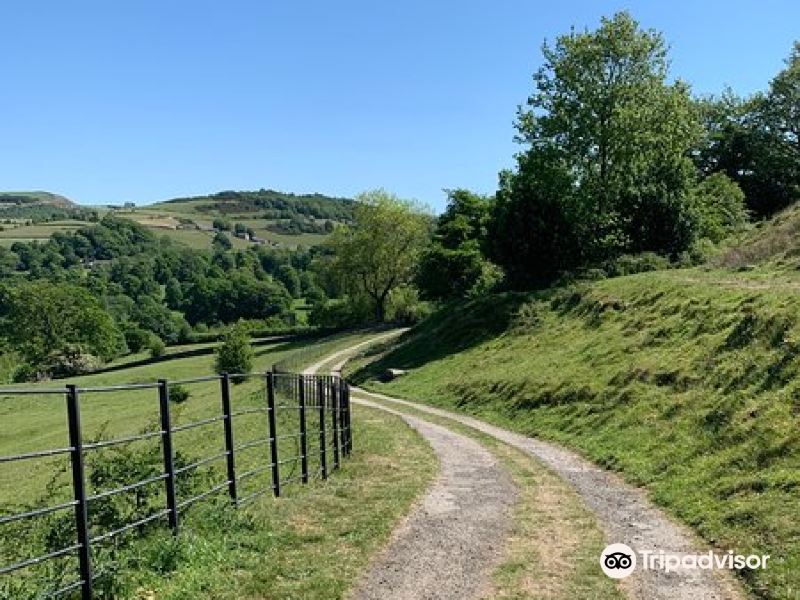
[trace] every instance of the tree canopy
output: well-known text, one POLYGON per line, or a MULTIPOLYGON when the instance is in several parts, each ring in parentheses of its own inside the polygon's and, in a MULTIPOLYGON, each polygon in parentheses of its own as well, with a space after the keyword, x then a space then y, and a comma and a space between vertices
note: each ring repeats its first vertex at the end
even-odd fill
POLYGON ((417 203, 402 199, 379 188, 357 196, 353 213, 355 224, 351 227, 341 227, 334 231, 332 242, 334 268, 350 293, 366 295, 372 303, 376 321, 381 322, 385 320, 387 298, 390 292, 397 287, 411 282, 422 250, 430 236, 431 218, 417 203))

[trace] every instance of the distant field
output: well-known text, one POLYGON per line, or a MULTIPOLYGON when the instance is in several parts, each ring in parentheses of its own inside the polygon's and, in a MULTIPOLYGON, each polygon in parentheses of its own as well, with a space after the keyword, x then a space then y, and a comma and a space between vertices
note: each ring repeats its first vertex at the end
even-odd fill
POLYGON ((4 229, 0 233, 0 240, 11 240, 10 244, 16 241, 24 241, 36 239, 47 239, 54 233, 58 231, 73 231, 85 226, 90 225, 90 223, 79 221, 58 221, 56 222, 47 223, 25 226, 25 225, 16 227, 8 225, 3 225, 4 229))
MULTIPOLYGON (((0 387, 0 418, 6 425, 0 432, 0 456, 63 446, 66 441, 65 417, 63 396, 4 396, 0 387)), ((158 416, 156 395, 153 389, 140 391, 123 391, 100 394, 86 394, 83 403, 83 426, 87 441, 102 432, 109 436, 131 435, 146 427, 152 427, 158 416)), ((130 367, 115 371, 72 378, 68 382, 84 386, 102 386, 136 383, 153 382, 162 377, 174 380, 208 375, 214 372, 214 355, 208 354, 184 358, 175 358, 142 365, 134 362, 145 355, 135 355, 121 360, 118 364, 133 363, 130 367)), ((0 470, 0 506, 32 503, 43 494, 48 480, 56 467, 66 462, 61 458, 35 460, 29 464, 15 463, 4 464, 0 470)), ((253 371, 265 371, 277 362, 285 360, 302 351, 303 357, 332 352, 370 337, 371 333, 357 333, 338 336, 324 340, 305 340, 294 342, 282 342, 256 347, 253 371), (310 345, 316 354, 308 354, 310 345)), ((176 423, 205 418, 219 413, 219 382, 213 381, 190 385, 191 399, 175 409, 176 423)), ((217 450, 219 439, 209 438, 199 429, 184 433, 180 449, 194 456, 205 456, 217 450)), ((235 398, 238 402, 263 389, 263 382, 252 380, 234 387, 235 398)), ((23 386, 51 388, 61 387, 66 381, 57 380, 48 383, 23 386)), ((183 346, 180 350, 216 346, 212 343, 183 346)))
MULTIPOLYGON (((308 486, 285 486, 279 500, 266 493, 244 510, 232 511, 224 504, 224 491, 182 513, 180 537, 172 537, 163 522, 145 535, 121 537, 112 555, 104 554, 101 544, 92 545, 96 571, 114 579, 116 598, 157 597, 167 600, 212 597, 222 600, 273 597, 324 599, 343 596, 372 556, 383 545, 394 527, 435 475, 436 461, 429 447, 415 431, 383 412, 356 406, 353 415, 358 442, 353 455, 327 482, 314 478, 308 486)), ((0 414, 7 426, 0 430, 0 455, 66 444, 63 397, 0 397, 0 414)), ((158 404, 154 389, 82 395, 82 415, 86 441, 103 429, 112 437, 157 427, 158 404)), ((65 459, 38 459, 25 466, 15 463, 0 465, 0 506, 12 513, 27 505, 70 500, 68 486, 49 498, 48 482, 69 482, 68 468, 50 480, 58 467, 67 467, 65 459)), ((76 382, 88 386, 199 376, 211 371, 213 356, 169 360, 116 372, 78 378, 76 382)), ((374 335, 361 333, 322 340, 284 343, 257 348, 256 370, 264 370, 275 361, 307 347, 303 356, 331 353, 374 335)), ((49 520, 40 528, 20 528, 17 536, 9 529, 0 544, 0 566, 46 551, 51 540, 38 537, 58 530, 61 521, 49 520)), ((185 402, 171 407, 175 425, 215 417, 220 413, 218 381, 188 384, 192 396, 185 402)), ((219 425, 174 432, 175 453, 190 461, 222 451, 219 425)), ((0 588, 0 598, 39 598, 62 583, 51 561, 19 574, 13 582, 28 581, 38 592, 23 594, 19 588, 0 588)), ((263 413, 235 417, 234 432, 237 445, 266 435, 267 425, 263 413)), ((263 379, 232 386, 231 394, 235 409, 263 405, 263 379)), ((238 450, 236 464, 239 474, 260 468, 270 459, 265 446, 238 450)), ((263 474, 240 480, 240 496, 264 488, 270 476, 263 474)), ((202 467, 201 480, 216 483, 225 477, 224 465, 217 461, 202 467)), ((72 557, 62 559, 68 582, 73 580, 78 565, 72 557)), ((142 500, 144 513, 152 512, 151 505, 164 502, 163 489, 155 497, 142 500)), ((130 507, 134 500, 119 495, 111 507, 130 507)), ((297 449, 284 439, 278 449, 290 457, 297 449)), ((151 440, 127 445, 141 452, 157 443, 151 440)), ((90 494, 108 489, 109 484, 90 485, 90 494)), ((114 477, 142 477, 137 473, 114 473, 114 477)), ((187 488, 178 488, 179 500, 186 497, 187 488)), ((160 451, 151 457, 160 469, 160 451)), ((284 461, 287 479, 294 467, 284 461)), ((93 534, 104 531, 98 523, 93 534)))

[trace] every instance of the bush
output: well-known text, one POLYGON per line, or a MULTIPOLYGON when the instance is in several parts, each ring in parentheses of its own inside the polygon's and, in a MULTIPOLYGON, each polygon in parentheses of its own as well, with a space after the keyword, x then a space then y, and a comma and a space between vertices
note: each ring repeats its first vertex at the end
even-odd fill
POLYGON ((642 252, 644 253, 632 255, 627 254, 608 261, 604 264, 603 269, 610 277, 629 275, 644 272, 669 269, 672 266, 668 258, 652 252, 642 252))
POLYGON ((40 367, 40 371, 45 377, 50 378, 67 377, 89 373, 99 368, 103 361, 85 351, 81 346, 69 345, 58 351, 50 353, 40 367))
MULTIPOLYGON (((221 374, 224 373, 246 373, 251 372, 254 354, 250 342, 248 331, 246 327, 242 325, 235 325, 224 335, 223 342, 216 350, 216 371, 221 374)), ((236 377, 233 381, 237 382, 236 377)))
POLYGON ((745 206, 745 196, 738 184, 723 173, 717 172, 707 177, 696 186, 693 196, 693 210, 697 224, 697 237, 706 238, 717 243, 731 233, 742 230, 748 222, 748 213, 745 206))
POLYGON ((151 334, 147 331, 133 324, 129 324, 124 330, 124 337, 129 350, 132 353, 136 353, 140 352, 147 347, 150 340, 151 334))
POLYGON ((169 385, 169 400, 177 404, 181 404, 190 398, 190 393, 188 389, 183 386, 179 384, 169 385))
POLYGON ((432 314, 433 311, 431 303, 420 301, 417 289, 409 286, 397 287, 390 295, 387 305, 387 320, 400 324, 407 325, 413 325, 420 322, 432 314))
POLYGON ((162 357, 165 353, 166 347, 165 343, 157 336, 153 335, 150 340, 148 347, 151 357, 156 358, 162 357))

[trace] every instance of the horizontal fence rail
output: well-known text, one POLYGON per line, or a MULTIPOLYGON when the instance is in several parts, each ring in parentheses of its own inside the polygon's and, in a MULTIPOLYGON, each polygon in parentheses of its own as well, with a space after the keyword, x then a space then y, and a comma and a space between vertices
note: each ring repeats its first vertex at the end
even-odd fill
POLYGON ((62 397, 65 403, 67 445, 59 448, 39 449, 0 457, 0 466, 49 458, 67 460, 71 499, 46 506, 26 506, 24 510, 0 515, 0 527, 27 524, 40 518, 71 514, 72 540, 56 548, 48 547, 38 556, 22 557, 9 564, 0 564, 0 577, 29 577, 35 567, 71 557, 78 567, 71 581, 52 581, 52 589, 41 590, 41 598, 80 597, 85 600, 94 598, 93 586, 100 575, 93 571, 93 555, 99 547, 127 533, 162 524, 178 535, 184 511, 196 503, 225 493, 231 505, 241 507, 268 493, 278 498, 286 487, 328 477, 351 452, 350 389, 346 381, 337 376, 269 372, 263 373, 234 373, 180 380, 97 387, 68 385, 63 388, 0 389, 0 404, 21 396, 39 396, 43 402, 62 397), (81 417, 91 413, 91 402, 95 394, 136 392, 136 396, 125 396, 125 402, 147 402, 155 427, 144 431, 86 440, 81 417), (100 490, 91 461, 105 452, 123 451, 134 444, 150 444, 160 457, 146 477, 130 481, 114 481, 115 487, 100 490), (96 521, 103 504, 134 496, 136 508, 142 511, 104 531, 96 521), (202 404, 206 415, 183 422, 180 404, 198 384, 206 384, 203 398, 216 397, 215 402, 202 404), (192 435, 201 436, 203 448, 217 442, 220 448, 203 456, 192 456, 191 450, 198 448, 197 437, 190 443, 192 435), (236 384, 250 382, 249 394, 239 393, 236 384), (192 477, 202 473, 200 485, 192 477))

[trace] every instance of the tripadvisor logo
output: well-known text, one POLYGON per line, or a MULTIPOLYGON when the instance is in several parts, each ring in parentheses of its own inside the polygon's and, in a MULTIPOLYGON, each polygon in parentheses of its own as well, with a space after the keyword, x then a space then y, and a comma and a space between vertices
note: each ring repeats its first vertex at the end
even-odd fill
POLYGON ((621 579, 630 575, 636 567, 637 560, 636 553, 627 545, 620 543, 616 543, 608 546, 602 552, 600 561, 601 567, 605 574, 610 577, 616 579, 621 579))
MULTIPOLYGON (((727 569, 731 570, 752 569, 765 569, 770 555, 738 555, 731 551, 724 554, 715 554, 712 550, 702 554, 670 554, 659 551, 640 551, 638 555, 642 570, 660 570, 668 573, 683 569, 687 570, 702 569, 727 569)), ((601 568, 606 575, 615 579, 621 579, 627 577, 637 568, 637 553, 627 545, 619 543, 615 543, 606 547, 601 554, 600 561, 601 568)))

